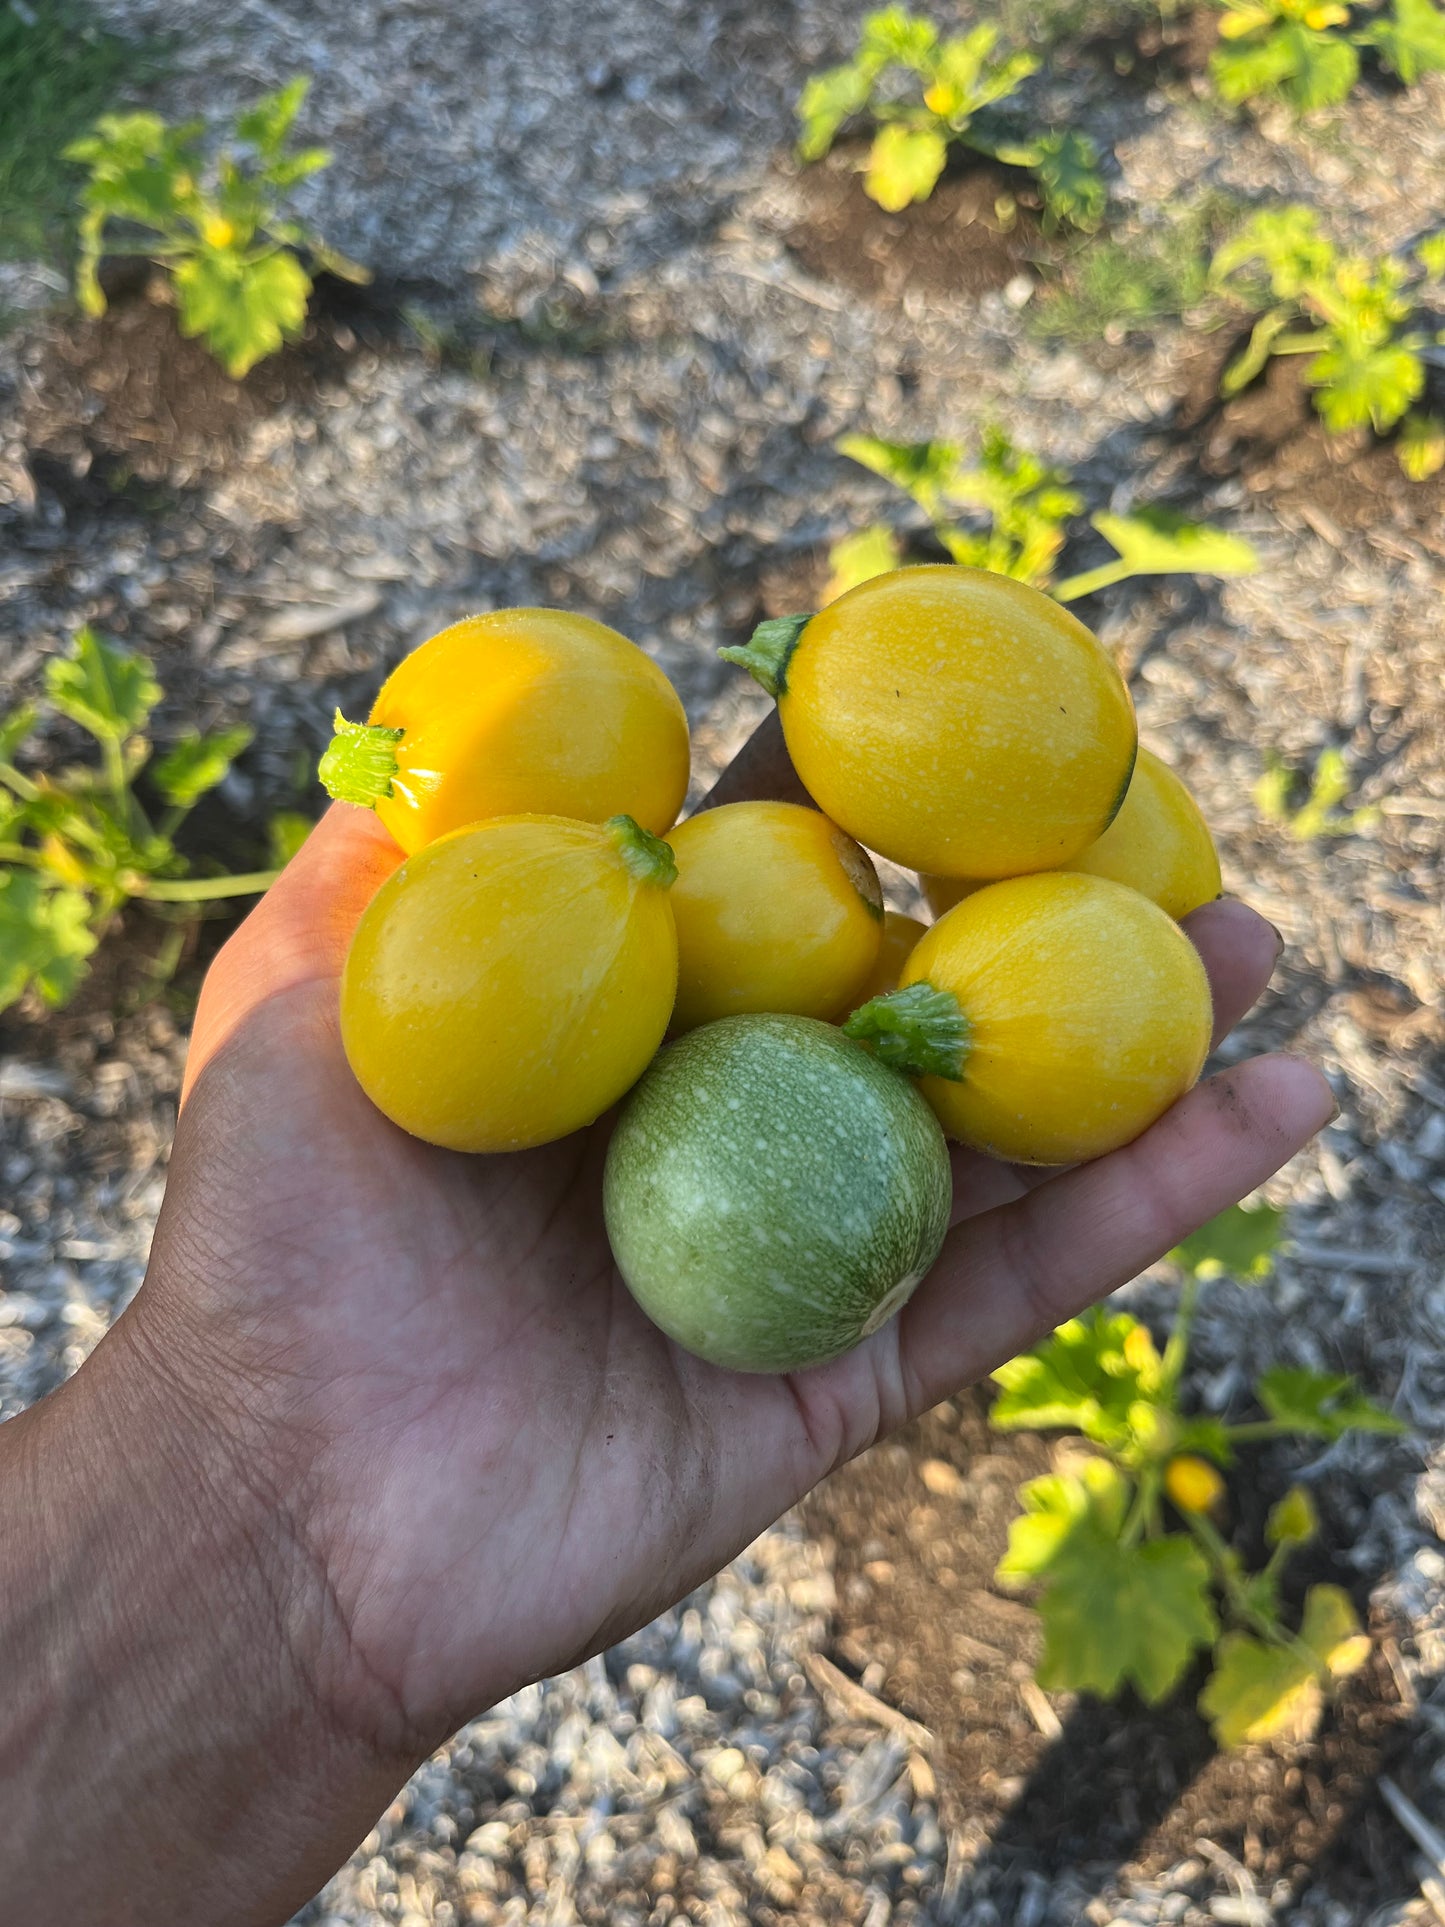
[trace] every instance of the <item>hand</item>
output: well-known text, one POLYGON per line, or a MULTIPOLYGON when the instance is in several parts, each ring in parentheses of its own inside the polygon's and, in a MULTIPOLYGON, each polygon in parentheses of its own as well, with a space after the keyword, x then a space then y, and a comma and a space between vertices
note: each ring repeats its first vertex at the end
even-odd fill
MULTIPOLYGON (((337 979, 356 919, 401 855, 372 817, 339 805, 216 960, 201 998, 168 1189, 146 1286, 72 1388, 93 1377, 123 1452, 164 1412, 173 1465, 161 1481, 179 1518, 201 1503, 244 1527, 215 1527, 211 1564, 252 1545, 268 1606, 245 1638, 261 1701, 276 1678, 327 1738, 262 1765, 313 1820, 273 1847, 251 1906, 294 1907, 366 1828, 395 1785, 458 1724, 527 1681, 562 1670, 642 1624, 727 1560, 836 1464, 1017 1352, 1146 1265, 1284 1163, 1333 1112, 1328 1086, 1306 1063, 1263 1057, 1206 1081, 1127 1150, 1067 1172, 1022 1171, 957 1151, 955 1225, 935 1270, 899 1317, 842 1360, 787 1378, 731 1376, 678 1351, 638 1312, 612 1266, 599 1204, 607 1125, 532 1153, 476 1160, 412 1141, 375 1112, 352 1080, 338 1040, 337 979)), ((1218 902, 1187 925, 1209 969, 1222 1034, 1264 988, 1278 947, 1273 931, 1242 904, 1218 902)), ((762 731, 725 793, 777 792, 784 777, 762 731)), ((217 1901, 207 1920, 283 1920, 284 1912, 230 1912, 217 1901)), ((146 1919, 167 1912, 162 1888, 144 1888, 146 1919)))

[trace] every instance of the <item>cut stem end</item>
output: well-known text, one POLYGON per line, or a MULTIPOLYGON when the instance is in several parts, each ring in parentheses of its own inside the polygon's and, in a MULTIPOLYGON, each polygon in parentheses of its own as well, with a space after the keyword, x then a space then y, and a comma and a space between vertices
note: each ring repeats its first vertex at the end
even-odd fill
POLYGON ((871 1000, 850 1016, 842 1027, 848 1037, 868 1045, 879 1060, 910 1076, 935 1076, 955 1081, 961 1080, 970 1049, 970 1025, 955 995, 923 980, 871 1000))
POLYGON ((393 794, 393 782, 399 767, 394 747, 403 737, 403 729, 348 722, 337 709, 333 721, 335 734, 318 767, 318 776, 332 799, 374 809, 376 802, 393 794))
POLYGON ((787 669, 801 633, 812 619, 812 615, 794 615, 766 620, 757 627, 746 646, 720 648, 719 657, 745 668, 775 701, 785 691, 787 686, 787 669))
POLYGON ((611 835, 630 874, 639 881, 668 889, 676 880, 677 868, 672 848, 665 840, 645 830, 630 816, 623 814, 609 818, 604 826, 611 835))

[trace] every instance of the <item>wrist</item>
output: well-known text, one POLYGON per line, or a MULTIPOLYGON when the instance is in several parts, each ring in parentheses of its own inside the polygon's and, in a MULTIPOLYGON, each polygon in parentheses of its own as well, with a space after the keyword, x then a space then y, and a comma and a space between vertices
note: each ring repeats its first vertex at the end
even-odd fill
POLYGON ((417 1759, 384 1698, 359 1692, 327 1575, 309 1553, 295 1500, 274 1478, 276 1456, 245 1415, 245 1387, 206 1386, 160 1360, 144 1293, 79 1374, 41 1406, 0 1428, 0 1639, 12 1683, 0 1712, 0 1778, 9 1788, 0 1848, 5 1887, 19 1917, 150 1923, 185 1891, 190 1911, 216 1925, 284 1921, 342 1860, 417 1759), (56 1813, 68 1818, 58 1859, 56 1813))

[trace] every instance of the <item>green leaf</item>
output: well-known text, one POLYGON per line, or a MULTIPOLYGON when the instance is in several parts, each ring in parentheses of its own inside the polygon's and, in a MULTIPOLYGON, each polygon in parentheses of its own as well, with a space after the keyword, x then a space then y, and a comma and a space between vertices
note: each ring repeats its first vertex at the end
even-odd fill
POLYGON ((1256 1396, 1271 1419, 1297 1433, 1333 1441, 1351 1429, 1396 1436, 1409 1430, 1404 1422, 1359 1391, 1350 1375, 1321 1373, 1305 1368, 1278 1366, 1266 1371, 1256 1383, 1256 1396))
POLYGON ((54 885, 34 871, 0 868, 0 1011, 17 1001, 32 984, 51 1007, 67 1002, 84 974, 86 961, 97 943, 89 925, 90 903, 83 891, 54 885))
POLYGON ((910 443, 895 443, 864 435, 851 434, 841 437, 836 444, 838 452, 906 491, 932 519, 941 511, 944 492, 961 469, 962 449, 955 443, 939 440, 910 443))
POLYGON ((268 841, 271 867, 277 869, 284 868, 297 854, 315 826, 312 820, 299 812, 282 811, 274 813, 268 824, 268 841))
POLYGON ((1356 83, 1359 73, 1359 58, 1355 47, 1342 36, 1295 26, 1289 29, 1295 49, 1295 73, 1282 89, 1284 97, 1296 111, 1303 113, 1336 104, 1346 98, 1356 83))
POLYGON ((282 250, 251 262, 229 251, 206 249, 180 264, 174 275, 183 334, 202 337, 233 379, 241 379, 257 361, 281 348, 284 340, 300 336, 312 283, 294 255, 282 250))
POLYGON ((204 123, 194 121, 171 127, 154 113, 102 116, 91 135, 68 145, 63 156, 90 167, 90 177, 81 192, 82 204, 98 225, 111 218, 128 220, 163 231, 194 205, 200 162, 198 140, 204 123))
POLYGON ((1045 135, 1034 143, 1032 169, 1040 185, 1046 217, 1050 223, 1067 223, 1089 233, 1101 226, 1107 206, 1107 190, 1098 170, 1099 150, 1088 136, 1072 130, 1045 135))
POLYGON ((310 81, 307 76, 296 76, 284 88, 261 98, 236 118, 235 129, 237 137, 253 147, 263 159, 271 159, 280 153, 295 118, 309 91, 310 81))
POLYGON ((1216 1464, 1227 1467, 1234 1461, 1234 1451, 1229 1426, 1222 1421, 1202 1415, 1176 1420, 1175 1450, 1181 1452, 1196 1452, 1213 1460, 1216 1464))
POLYGON ((46 693, 51 704, 102 742, 120 743, 141 731, 162 694, 147 660, 106 642, 87 624, 76 632, 71 655, 51 659, 46 668, 46 693))
POLYGON ((1336 332, 1332 345, 1316 356, 1306 368, 1306 380, 1316 389, 1315 406, 1332 433, 1369 425, 1382 434, 1395 425, 1425 390, 1425 367, 1420 355, 1405 345, 1378 347, 1359 344, 1336 332))
POLYGON ((1169 1255, 1171 1260, 1204 1282, 1228 1275, 1241 1282, 1259 1281, 1272 1275, 1275 1256, 1284 1242, 1285 1211, 1262 1202, 1253 1206, 1233 1205, 1184 1239, 1169 1255))
POLYGON ((1090 1456, 1075 1473, 1051 1473, 1026 1482, 1019 1490, 1024 1511, 1011 1522, 1007 1550, 994 1575, 1001 1584, 1020 1585, 1050 1576, 1060 1561, 1067 1561, 1069 1542, 1077 1531, 1094 1531, 1116 1539, 1127 1513, 1131 1489, 1126 1477, 1106 1460, 1090 1456))
POLYGON ((1067 1322, 1036 1348, 995 1370, 991 1378, 1002 1388, 990 1411, 991 1424, 1000 1429, 1073 1429, 1096 1442, 1117 1448, 1129 1443, 1134 1433, 1134 1408, 1157 1397, 1162 1382, 1159 1356, 1148 1330, 1129 1314, 1095 1308, 1081 1317, 1067 1322))
POLYGON ((1291 1487, 1269 1512, 1266 1524, 1266 1542, 1273 1547, 1293 1547, 1307 1543, 1315 1537, 1319 1528, 1318 1516, 1312 1499, 1304 1487, 1296 1485, 1291 1487))
POLYGON ((176 808, 189 809, 203 795, 223 779, 234 760, 253 740, 254 731, 242 725, 207 737, 193 731, 184 736, 164 755, 150 766, 150 775, 163 798, 176 808))
POLYGON ((1394 12, 1387 18, 1375 20, 1358 35, 1359 41, 1377 48, 1383 65, 1407 85, 1415 85, 1426 73, 1445 72, 1445 13, 1430 0, 1395 0, 1394 12))
POLYGON ((1354 834, 1372 827, 1380 813, 1372 807, 1341 813, 1336 808, 1353 785, 1342 751, 1333 747, 1322 750, 1311 778, 1307 796, 1297 809, 1292 802, 1296 787, 1295 772, 1271 755, 1253 793, 1263 816, 1284 826, 1292 837, 1303 842, 1322 835, 1341 836, 1354 834))
POLYGON ((872 77, 852 64, 835 68, 809 78, 800 95, 796 109, 800 127, 799 154, 804 161, 816 161, 828 153, 839 130, 848 120, 865 109, 871 97, 872 77))
POLYGON ((1321 234, 1315 210, 1297 204, 1261 211, 1215 251, 1210 268, 1210 281, 1217 286, 1225 285, 1245 268, 1257 266, 1265 270, 1276 300, 1296 300, 1311 277, 1328 272, 1336 261, 1334 245, 1321 234))
POLYGON ((1216 91, 1228 104, 1237 105, 1276 92, 1297 73, 1294 51, 1285 36, 1277 33, 1250 45, 1217 47, 1210 59, 1210 72, 1216 91))
POLYGON ((1401 427, 1396 443, 1397 456, 1406 475, 1413 481, 1425 481, 1445 468, 1445 416, 1414 413, 1407 417, 1401 427))
POLYGON ((831 601, 862 583, 900 567, 901 548, 898 538, 887 524, 877 523, 832 545, 829 551, 830 577, 824 601, 831 601))
POLYGON ((0 720, 0 762, 11 763, 16 753, 33 731, 38 720, 38 711, 34 704, 21 704, 0 720))
POLYGON ((958 135, 983 108, 1009 97, 1040 63, 1028 52, 1016 52, 998 60, 992 57, 1000 35, 997 26, 984 22, 965 35, 949 38, 938 48, 924 96, 925 105, 958 135))
POLYGON ((1044 1631, 1044 1651, 1037 1675, 1040 1685, 1053 1690, 1089 1691, 1108 1697, 1130 1682, 1148 1703, 1157 1704, 1177 1684, 1198 1647, 1212 1645, 1219 1628, 1209 1597, 1209 1569, 1191 1538, 1172 1534, 1127 1547, 1119 1538, 1130 1489, 1122 1474, 1102 1460, 1091 1460, 1079 1476, 1053 1475, 1029 1482, 1020 1493, 1026 1512, 1011 1527, 1009 1549, 996 1574, 1002 1583, 1015 1583, 1042 1576, 1046 1585, 1037 1605, 1044 1631))
POLYGON ((1090 517, 1092 524, 1117 552, 1131 575, 1188 573, 1223 578, 1247 576, 1259 569, 1258 553, 1248 541, 1217 528, 1187 520, 1172 511, 1152 505, 1125 516, 1101 512, 1090 517))
POLYGON ((1445 229, 1419 242, 1415 250, 1416 259, 1431 279, 1445 279, 1445 229))
POLYGON ((912 129, 897 121, 883 126, 873 140, 863 183, 870 198, 887 211, 896 212, 928 198, 947 160, 947 142, 943 135, 932 128, 912 129))
POLYGON ((1310 1737, 1318 1724, 1327 1685, 1360 1669, 1370 1652, 1348 1595, 1336 1586, 1318 1585, 1307 1594, 1299 1641, 1289 1645, 1271 1643, 1237 1632, 1227 1634, 1218 1645, 1215 1669, 1199 1698, 1199 1708, 1210 1720, 1218 1743, 1224 1748, 1273 1740, 1296 1744, 1310 1737))
POLYGON ((925 70, 937 41, 937 29, 929 19, 910 13, 905 7, 896 5, 866 16, 862 26, 859 47, 859 60, 877 71, 889 64, 898 64, 919 71, 925 70))

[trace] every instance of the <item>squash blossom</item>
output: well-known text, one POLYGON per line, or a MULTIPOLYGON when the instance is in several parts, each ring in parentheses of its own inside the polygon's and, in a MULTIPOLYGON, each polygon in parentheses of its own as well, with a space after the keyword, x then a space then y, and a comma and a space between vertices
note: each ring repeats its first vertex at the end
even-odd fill
POLYGON ((1188 1513, 1211 1513, 1222 1501, 1225 1491, 1225 1483, 1219 1471, 1207 1461, 1194 1454, 1181 1454, 1170 1460, 1165 1470, 1164 1483, 1168 1497, 1180 1511, 1188 1513))

